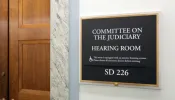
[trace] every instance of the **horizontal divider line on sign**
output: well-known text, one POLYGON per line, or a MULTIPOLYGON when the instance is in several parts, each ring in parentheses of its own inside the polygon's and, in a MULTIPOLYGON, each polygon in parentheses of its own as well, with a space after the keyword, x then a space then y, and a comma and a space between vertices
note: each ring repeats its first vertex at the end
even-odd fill
POLYGON ((111 67, 114 68, 121 68, 119 67, 124 68, 150 68, 152 67, 140 66, 117 66, 113 65, 115 66, 109 65, 85 65, 83 66, 94 67, 98 67, 111 68, 111 67))

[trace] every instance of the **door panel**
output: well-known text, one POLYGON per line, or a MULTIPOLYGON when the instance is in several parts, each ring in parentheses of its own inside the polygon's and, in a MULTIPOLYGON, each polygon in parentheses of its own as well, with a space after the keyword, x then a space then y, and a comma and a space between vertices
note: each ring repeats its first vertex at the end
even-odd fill
POLYGON ((9 99, 7 98, 8 88, 8 0, 0 0, 0 99, 4 98, 5 99, 9 99))
POLYGON ((19 46, 19 81, 20 91, 21 89, 36 90, 40 90, 49 91, 50 87, 50 81, 49 76, 50 78, 49 72, 48 72, 50 68, 48 67, 50 62, 50 52, 49 50, 50 46, 48 41, 20 41, 19 46))
POLYGON ((50 23, 49 25, 50 19, 50 0, 10 0, 10 60, 10 78, 10 99, 19 100, 49 100, 50 98, 49 94, 50 88, 50 23))
POLYGON ((25 27, 29 28, 36 27, 48 27, 49 23, 50 20, 48 19, 50 15, 50 6, 47 5, 50 4, 50 0, 18 0, 20 1, 19 4, 19 23, 20 27, 25 27))
POLYGON ((22 24, 24 25, 29 24, 33 24, 31 25, 38 24, 48 24, 49 22, 48 18, 50 14, 49 13, 50 7, 49 9, 48 3, 49 5, 49 0, 45 0, 43 3, 43 0, 35 0, 35 2, 32 1, 34 0, 19 0, 21 1, 20 3, 20 7, 21 9, 19 13, 20 13, 20 17, 23 19, 20 21, 24 22, 22 24))
POLYGON ((19 99, 20 98, 22 100, 50 100, 50 96, 49 98, 50 93, 48 92, 47 92, 43 91, 45 92, 33 90, 26 90, 24 89, 20 91, 19 99))

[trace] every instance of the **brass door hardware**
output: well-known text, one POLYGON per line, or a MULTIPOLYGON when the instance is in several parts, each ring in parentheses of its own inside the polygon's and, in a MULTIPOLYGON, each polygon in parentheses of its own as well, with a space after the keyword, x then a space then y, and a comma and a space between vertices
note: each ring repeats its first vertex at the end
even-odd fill
POLYGON ((5 76, 5 72, 2 72, 1 75, 3 78, 5 76))
POLYGON ((5 100, 7 99, 3 98, 1 99, 0 100, 5 100))

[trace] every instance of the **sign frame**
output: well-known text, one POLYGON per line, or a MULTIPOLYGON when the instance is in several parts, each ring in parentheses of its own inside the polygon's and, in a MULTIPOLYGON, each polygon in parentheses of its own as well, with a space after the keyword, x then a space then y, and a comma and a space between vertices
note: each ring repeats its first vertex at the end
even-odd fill
POLYGON ((80 17, 80 28, 79 41, 80 39, 79 44, 79 58, 80 74, 80 83, 87 83, 94 84, 92 83, 98 84, 102 84, 106 85, 105 84, 117 86, 124 85, 132 86, 136 86, 153 87, 158 88, 160 87, 159 74, 160 74, 159 69, 159 37, 158 39, 159 35, 159 12, 155 12, 151 13, 133 13, 127 14, 111 15, 96 16, 80 17), (93 19, 108 18, 114 18, 127 17, 142 16, 149 16, 151 15, 156 15, 156 84, 150 84, 134 83, 118 82, 102 81, 87 80, 83 80, 82 77, 82 66, 83 68, 82 61, 82 33, 83 35, 82 30, 82 21, 88 19, 93 19))

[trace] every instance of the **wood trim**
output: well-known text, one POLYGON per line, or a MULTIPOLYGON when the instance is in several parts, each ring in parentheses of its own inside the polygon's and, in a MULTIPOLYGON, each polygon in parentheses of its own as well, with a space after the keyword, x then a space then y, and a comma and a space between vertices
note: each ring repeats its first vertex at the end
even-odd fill
POLYGON ((80 82, 87 83, 96 83, 107 84, 111 84, 115 85, 116 83, 122 85, 126 85, 141 86, 157 87, 159 87, 160 83, 159 82, 159 38, 158 40, 159 34, 158 35, 159 31, 159 12, 154 12, 152 13, 138 13, 130 14, 132 13, 128 14, 113 15, 107 16, 97 16, 81 17, 80 20, 80 44, 79 48, 80 52, 79 51, 80 58, 79 62, 80 66, 80 82), (157 25, 156 29, 157 33, 156 31, 156 60, 157 58, 156 65, 157 63, 156 70, 156 84, 149 84, 133 83, 119 82, 115 82, 101 81, 87 80, 83 80, 82 77, 82 21, 88 19, 93 19, 108 18, 126 17, 139 16, 149 16, 151 15, 156 15, 156 20, 157 18, 156 27, 157 25))
POLYGON ((23 79, 22 75, 20 75, 21 72, 22 74, 22 70, 23 60, 22 62, 23 58, 23 54, 22 56, 23 52, 23 43, 19 42, 19 59, 22 61, 19 61, 19 91, 22 89, 22 79, 23 79))
POLYGON ((159 13, 156 13, 157 16, 156 17, 157 21, 156 19, 157 23, 156 21, 157 25, 156 30, 156 51, 157 49, 156 54, 157 59, 156 64, 157 64, 156 69, 156 73, 157 81, 156 79, 157 84, 156 84, 158 88, 160 85, 160 79, 159 75, 160 77, 159 73, 160 74, 159 70, 160 72, 159 63, 159 13))
POLYGON ((18 11, 18 7, 17 9, 19 2, 18 4, 18 0, 9 0, 9 10, 10 8, 9 15, 10 22, 9 27, 9 92, 10 90, 9 94, 9 98, 11 99, 13 98, 14 100, 18 100, 18 86, 17 88, 15 87, 19 85, 18 82, 18 58, 19 60, 18 55, 18 41, 15 39, 18 39, 18 18, 19 16, 18 11))
POLYGON ((25 41, 21 41, 20 40, 19 45, 26 44, 44 44, 48 43, 49 45, 50 41, 51 40, 23 40, 25 41))
POLYGON ((50 27, 50 24, 24 24, 20 25, 20 28, 41 28, 46 27, 46 28, 50 27))
POLYGON ((8 0, 0 0, 0 99, 2 99, 3 98, 8 100, 8 21, 9 23, 8 18, 8 0), (4 72, 4 74, 2 77, 2 73, 4 72))
POLYGON ((37 100, 49 100, 50 98, 50 92, 46 91, 39 91, 33 90, 23 89, 19 92, 19 96, 20 100, 36 100, 37 97, 37 100))

